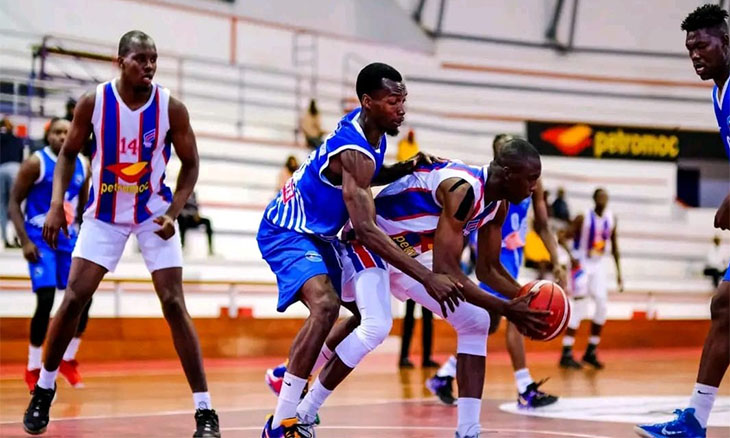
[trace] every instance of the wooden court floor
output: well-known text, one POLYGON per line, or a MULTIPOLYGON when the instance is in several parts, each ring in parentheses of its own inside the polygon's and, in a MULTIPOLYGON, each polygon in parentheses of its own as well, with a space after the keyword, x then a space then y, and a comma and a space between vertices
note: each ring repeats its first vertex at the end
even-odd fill
MULTIPOLYGON (((59 379, 59 393, 51 412, 52 421, 44 437, 190 437, 193 429, 192 401, 179 365, 173 361, 114 363, 83 363, 81 368, 86 386, 75 390, 59 379)), ((400 371, 395 367, 396 357, 390 354, 374 354, 335 392, 321 412, 322 424, 316 429, 319 438, 350 437, 356 438, 385 437, 452 437, 456 422, 456 408, 440 405, 425 389, 422 382, 435 371, 419 369, 400 371)), ((535 353, 528 357, 533 378, 551 377, 544 389, 564 397, 561 403, 573 397, 650 396, 676 396, 686 399, 694 382, 700 350, 606 351, 602 356, 608 367, 601 371, 564 371, 557 368, 557 353, 535 353)), ((489 355, 482 413, 482 437, 505 438, 577 437, 624 438, 633 436, 632 423, 545 418, 510 413, 499 409, 500 405, 513 403, 516 397, 511 368, 505 352, 489 355)), ((263 382, 263 370, 277 362, 276 358, 208 360, 206 365, 214 406, 220 415, 223 437, 258 437, 266 414, 272 411, 276 401, 263 382)), ((23 437, 21 417, 29 399, 22 377, 22 364, 0 366, 0 437, 23 437)), ((708 438, 726 438, 730 436, 730 427, 709 428, 708 438)), ((720 395, 730 396, 730 385, 723 384, 720 395)), ((712 416, 730 414, 727 410, 716 410, 712 416)), ((624 410, 623 402, 616 402, 616 412, 624 410)), ((671 417, 671 408, 662 414, 671 417)))

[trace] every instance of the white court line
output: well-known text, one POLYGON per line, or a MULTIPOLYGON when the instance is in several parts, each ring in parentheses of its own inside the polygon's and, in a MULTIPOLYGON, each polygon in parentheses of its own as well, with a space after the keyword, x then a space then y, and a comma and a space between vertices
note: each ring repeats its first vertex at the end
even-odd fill
MULTIPOLYGON (((410 430, 433 431, 453 431, 455 427, 421 426, 355 426, 351 425, 329 426, 318 425, 314 429, 343 430, 380 430, 384 431, 391 430, 410 430)), ((553 436, 576 438, 616 438, 608 436, 591 434, 591 435, 576 433, 528 429, 498 429, 482 428, 482 433, 529 433, 531 437, 535 434, 553 436)), ((253 427, 233 427, 221 428, 221 431, 238 431, 261 430, 261 426, 253 427)))

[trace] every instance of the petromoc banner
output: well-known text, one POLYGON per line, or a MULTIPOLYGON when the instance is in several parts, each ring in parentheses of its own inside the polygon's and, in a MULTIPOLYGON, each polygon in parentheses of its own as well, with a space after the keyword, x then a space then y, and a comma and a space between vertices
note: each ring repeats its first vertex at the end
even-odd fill
POLYGON ((680 156, 685 157, 724 158, 724 150, 718 132, 710 132, 669 130, 587 124, 583 123, 558 123, 527 121, 527 138, 542 154, 551 155, 667 161, 675 161, 680 156))

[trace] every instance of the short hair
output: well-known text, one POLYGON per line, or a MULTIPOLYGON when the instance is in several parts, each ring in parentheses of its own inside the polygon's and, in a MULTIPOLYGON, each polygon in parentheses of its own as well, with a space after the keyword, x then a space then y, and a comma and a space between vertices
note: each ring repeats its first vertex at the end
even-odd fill
POLYGON ((119 42, 118 51, 118 57, 124 57, 131 51, 134 44, 138 44, 144 42, 148 42, 154 45, 154 40, 150 36, 143 32, 138 30, 133 30, 124 34, 121 38, 119 42))
POLYGON ((372 95, 372 93, 383 88, 383 79, 389 79, 396 82, 401 82, 403 79, 400 73, 392 67, 386 64, 376 62, 368 65, 359 72, 356 82, 356 92, 359 100, 361 100, 364 94, 372 95))
POLYGON ((716 4, 705 4, 700 6, 690 13, 681 23, 681 29, 688 32, 702 29, 720 27, 727 30, 727 24, 726 20, 729 13, 716 4))
POLYGON ((67 119, 60 117, 54 117, 50 119, 45 128, 43 139, 45 144, 49 144, 48 137, 54 124, 59 121, 67 119))
POLYGON ((596 199, 598 195, 598 194, 602 192, 607 193, 605 189, 598 187, 600 188, 595 189, 592 198, 593 200, 597 200, 596 199))
POLYGON ((511 139, 516 138, 513 135, 505 133, 499 133, 501 134, 497 134, 493 140, 492 146, 493 148, 493 156, 495 156, 496 158, 497 152, 497 145, 503 142, 509 141, 511 139))
POLYGON ((520 166, 530 160, 535 160, 540 161, 540 155, 536 148, 529 142, 523 139, 515 137, 503 144, 499 154, 495 159, 500 166, 520 166))

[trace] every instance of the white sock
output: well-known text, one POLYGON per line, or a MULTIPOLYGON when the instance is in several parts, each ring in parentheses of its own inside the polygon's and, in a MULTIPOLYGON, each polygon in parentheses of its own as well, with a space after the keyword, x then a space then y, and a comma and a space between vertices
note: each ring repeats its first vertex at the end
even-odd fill
POLYGON ((476 436, 480 431, 480 421, 479 423, 482 400, 475 398, 464 398, 460 397, 457 399, 458 417, 458 422, 457 431, 460 437, 476 436))
POLYGON ((718 392, 718 388, 707 385, 696 383, 690 400, 689 407, 695 409, 695 416, 699 423, 703 428, 707 428, 707 422, 715 400, 716 396, 718 392))
POLYGON ((55 382, 58 372, 58 367, 55 371, 50 371, 46 370, 45 366, 41 367, 40 377, 38 382, 38 386, 45 389, 55 389, 55 382))
POLYGON ((565 335, 562 342, 564 347, 569 346, 567 347, 571 347, 573 346, 575 342, 575 338, 574 337, 569 335, 565 335))
POLYGON ((456 366, 457 362, 456 357, 452 355, 439 369, 436 374, 439 377, 450 377, 454 378, 456 375, 456 366))
POLYGON ((69 343, 64 353, 63 358, 64 361, 69 361, 74 359, 79 347, 82 338, 74 337, 69 343))
POLYGON ((280 426, 282 420, 289 418, 295 417, 301 394, 307 382, 307 379, 301 378, 286 372, 282 384, 281 391, 279 395, 276 410, 272 422, 272 428, 276 428, 280 426))
POLYGON ((30 370, 40 369, 42 362, 42 347, 36 347, 29 343, 29 349, 27 369, 30 370))
POLYGON ((304 423, 313 423, 319 410, 327 398, 333 391, 325 388, 317 378, 314 383, 303 400, 299 404, 296 411, 298 417, 302 419, 304 423))
POLYGON ((195 409, 212 409, 212 405, 211 398, 209 392, 193 392, 193 400, 195 409))
POLYGON ((533 383, 534 381, 531 376, 528 368, 524 368, 514 372, 516 383, 517 389, 520 394, 524 393, 529 385, 533 383))
POLYGON ((600 342, 600 336, 595 336, 593 335, 589 337, 589 344, 597 346, 600 342))
POLYGON ((322 348, 312 370, 310 374, 315 376, 318 372, 329 360, 332 357, 333 353, 325 343, 322 348))

